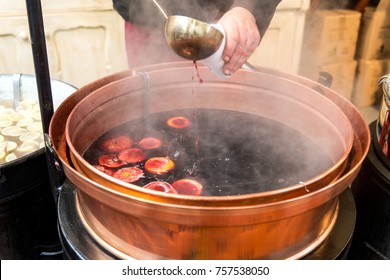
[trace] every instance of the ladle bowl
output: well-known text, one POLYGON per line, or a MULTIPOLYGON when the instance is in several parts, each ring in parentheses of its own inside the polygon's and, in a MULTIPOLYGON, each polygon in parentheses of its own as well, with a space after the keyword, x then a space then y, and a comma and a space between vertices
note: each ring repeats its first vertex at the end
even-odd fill
POLYGON ((216 52, 222 43, 224 38, 224 34, 211 24, 191 18, 190 17, 174 15, 167 18, 165 29, 165 36, 169 45, 176 54, 186 59, 195 61, 207 58, 216 52))

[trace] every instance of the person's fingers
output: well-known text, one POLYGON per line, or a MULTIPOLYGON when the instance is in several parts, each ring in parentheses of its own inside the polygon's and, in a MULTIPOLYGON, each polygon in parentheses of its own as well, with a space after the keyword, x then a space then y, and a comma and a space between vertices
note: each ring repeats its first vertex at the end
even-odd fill
MULTIPOLYGON (((229 45, 225 47, 227 55, 223 56, 225 61, 225 66, 224 64, 223 70, 226 75, 231 75, 235 72, 242 67, 242 66, 248 59, 252 54, 256 48, 258 44, 258 40, 256 36, 250 35, 253 33, 244 28, 237 32, 233 34, 235 40, 231 40, 230 37, 227 37, 227 45, 229 41, 229 45), (226 58, 230 55, 228 60, 226 58)), ((230 31, 226 36, 231 36, 230 31)))
POLYGON ((236 50, 236 48, 240 40, 239 33, 237 29, 237 25, 229 25, 225 27, 226 44, 222 55, 223 60, 227 63, 231 60, 236 50))
POLYGON ((231 75, 240 68, 240 63, 245 60, 248 54, 246 53, 245 48, 245 42, 241 42, 236 45, 234 52, 229 61, 225 63, 224 68, 225 72, 224 73, 228 75, 231 75))
POLYGON ((225 62, 223 70, 226 75, 231 75, 239 69, 240 69, 245 62, 250 57, 260 41, 260 35, 254 18, 250 12, 244 9, 237 9, 235 8, 224 15, 219 22, 225 30, 226 42, 225 48, 222 55, 222 58, 225 62))
POLYGON ((233 73, 237 71, 238 69, 242 68, 243 64, 248 60, 255 50, 257 46, 257 44, 252 41, 245 41, 245 46, 241 48, 236 48, 237 52, 237 59, 235 63, 231 65, 231 70, 233 73))

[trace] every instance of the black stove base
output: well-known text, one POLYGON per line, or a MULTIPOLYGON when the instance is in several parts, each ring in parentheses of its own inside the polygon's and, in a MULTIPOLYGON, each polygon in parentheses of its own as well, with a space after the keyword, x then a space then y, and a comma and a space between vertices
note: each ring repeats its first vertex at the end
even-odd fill
POLYGON ((371 140, 371 146, 358 175, 352 185, 353 194, 356 202, 357 216, 356 226, 349 256, 350 259, 375 260, 390 260, 390 159, 384 156, 380 149, 376 132, 376 121, 370 124, 371 140))

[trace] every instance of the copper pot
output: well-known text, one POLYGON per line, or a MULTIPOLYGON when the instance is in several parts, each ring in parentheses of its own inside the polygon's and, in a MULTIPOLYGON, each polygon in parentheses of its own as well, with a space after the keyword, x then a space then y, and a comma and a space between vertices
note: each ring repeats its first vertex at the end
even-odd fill
POLYGON ((86 227, 95 238, 110 251, 123 258, 223 259, 298 258, 308 253, 322 242, 328 235, 337 219, 338 205, 338 196, 352 181, 356 176, 369 145, 368 127, 360 114, 353 105, 329 89, 303 78, 263 69, 256 72, 241 70, 227 82, 218 81, 204 68, 200 67, 200 74, 205 81, 201 88, 207 93, 198 100, 198 106, 203 107, 236 109, 257 114, 281 121, 320 141, 318 134, 312 132, 313 126, 332 139, 332 145, 326 147, 328 141, 321 142, 335 161, 335 166, 320 175, 301 184, 274 191, 237 197, 194 197, 164 194, 146 190, 139 187, 122 183, 97 172, 80 156, 91 143, 104 132, 143 113, 144 75, 149 76, 151 97, 149 110, 153 112, 188 106, 176 96, 192 94, 188 82, 183 82, 186 74, 191 82, 192 64, 188 62, 153 66, 138 69, 145 74, 138 75, 135 71, 106 77, 79 90, 60 107, 53 117, 50 132, 55 148, 63 164, 66 175, 78 187, 78 208, 86 227), (94 121, 96 109, 109 113, 116 106, 116 115, 106 115, 108 121, 89 130, 88 126, 94 121), (293 117, 281 109, 284 105, 299 109, 293 117), (305 126, 296 120, 304 117, 313 121, 305 126), (128 112, 127 117, 115 118, 119 110, 128 112), (72 157, 67 157, 65 149, 68 144, 72 157), (66 119, 67 143, 64 136, 66 119), (121 105, 131 101, 132 106, 121 105), (69 164, 71 160, 76 169, 69 164))
MULTIPOLYGON (((332 167, 314 177, 292 186, 271 192, 264 192, 252 195, 242 195, 234 197, 219 197, 218 200, 225 205, 242 205, 242 200, 247 205, 255 203, 273 201, 294 197, 298 194, 303 194, 308 191, 312 191, 323 185, 331 182, 343 172, 352 146, 353 138, 352 128, 344 113, 325 97, 296 83, 260 72, 244 71, 227 82, 214 85, 220 80, 210 75, 208 80, 204 79, 196 103, 197 108, 213 108, 247 112, 280 122, 295 129, 320 146, 334 163, 332 167)), ((131 120, 141 118, 145 113, 145 75, 135 75, 98 89, 80 102, 69 116, 67 126, 67 139, 73 163, 78 171, 98 182, 115 190, 135 196, 156 195, 154 199, 168 201, 179 204, 205 205, 210 202, 214 204, 215 198, 193 197, 183 200, 181 196, 168 196, 164 195, 160 198, 161 193, 149 192, 145 190, 103 174, 87 162, 82 156, 90 145, 105 132, 131 120)), ((149 84, 149 107, 147 111, 152 113, 193 107, 193 89, 194 83, 191 78, 193 66, 180 69, 180 76, 176 68, 151 71, 147 72, 149 84), (185 75, 190 78, 182 81, 185 75)), ((201 76, 205 76, 207 69, 202 69, 201 76)), ((298 160, 306 160, 303 155, 298 160)))

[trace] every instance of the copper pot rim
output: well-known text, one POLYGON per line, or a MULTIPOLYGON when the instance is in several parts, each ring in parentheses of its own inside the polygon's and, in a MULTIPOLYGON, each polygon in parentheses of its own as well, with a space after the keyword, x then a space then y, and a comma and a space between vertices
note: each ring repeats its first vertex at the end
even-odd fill
MULTIPOLYGON (((240 201, 256 200, 260 199, 267 200, 276 200, 290 198, 301 195, 310 191, 311 186, 316 184, 320 180, 332 173, 335 172, 335 176, 331 182, 341 177, 343 172, 353 145, 353 129, 348 119, 342 111, 334 104, 329 105, 334 105, 348 124, 352 135, 347 140, 345 152, 332 166, 325 171, 313 177, 301 182, 275 190, 246 194, 230 196, 197 196, 170 194, 149 190, 133 184, 127 183, 106 174, 96 169, 79 154, 70 140, 69 129, 69 123, 73 115, 82 104, 88 102, 95 97, 94 95, 112 86, 113 83, 119 83, 123 81, 120 79, 92 91, 73 108, 66 121, 65 137, 72 155, 85 167, 96 176, 98 176, 111 183, 111 182, 123 189, 124 192, 131 189, 132 195, 145 196, 166 200, 167 199, 175 201, 184 200, 188 203, 226 202, 238 203, 240 201)), ((278 80, 280 78, 289 83, 294 83, 295 85, 303 87, 303 85, 297 82, 284 77, 277 76, 278 80)), ((170 63, 161 65, 160 69, 153 71, 166 71, 165 65, 170 66, 174 69, 170 63)), ((132 78, 137 75, 137 71, 133 69, 132 74, 124 79, 132 78)), ((318 92, 306 86, 305 89, 317 94, 318 92)), ((193 64, 184 63, 183 66, 192 68, 193 64)), ((275 76, 265 72, 261 72, 262 75, 269 76, 275 76)), ((325 97, 323 98, 328 102, 331 102, 325 97)), ((200 69, 205 68, 201 65, 200 69)), ((243 72, 248 70, 239 70, 243 72)))

